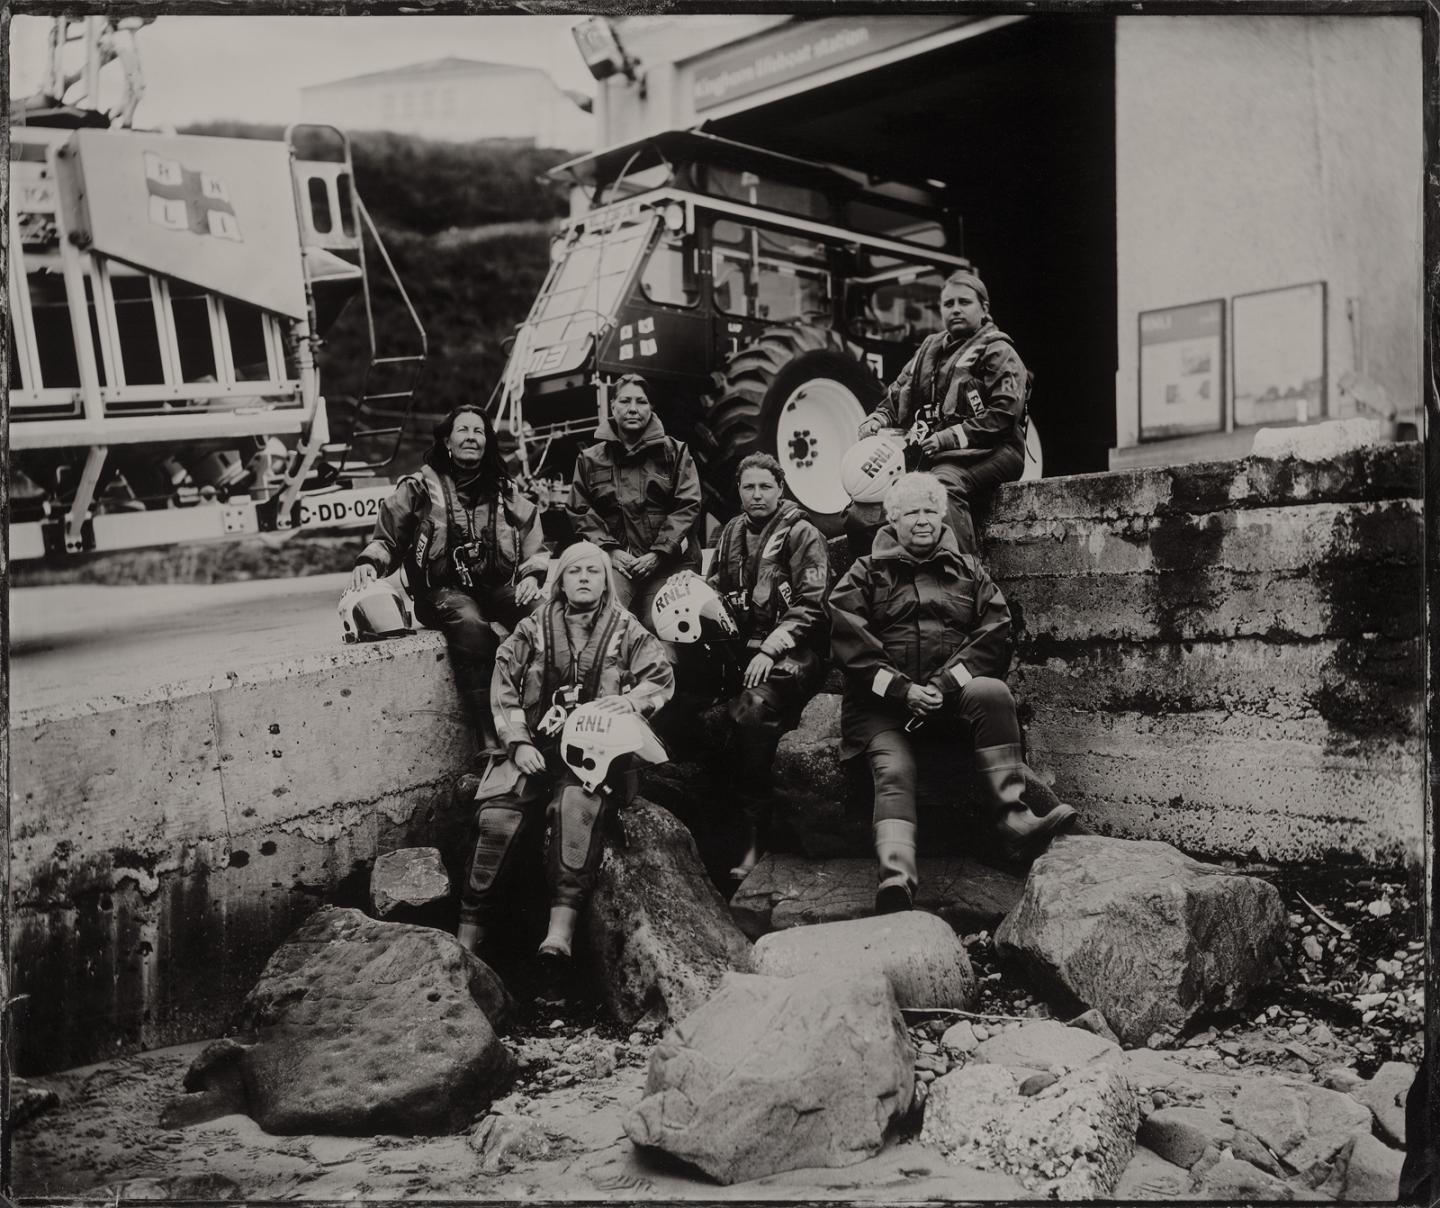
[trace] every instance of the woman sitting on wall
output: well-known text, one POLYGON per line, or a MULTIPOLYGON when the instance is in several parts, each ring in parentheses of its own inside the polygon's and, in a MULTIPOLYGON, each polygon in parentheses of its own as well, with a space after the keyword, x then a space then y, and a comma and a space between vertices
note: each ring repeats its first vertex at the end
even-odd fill
POLYGON ((357 559, 350 585, 358 589, 404 565, 419 621, 445 635, 459 693, 482 752, 494 748, 488 694, 498 640, 490 622, 512 627, 538 602, 546 564, 538 506, 518 492, 504 470, 491 421, 480 407, 466 404, 448 413, 434 429, 434 442, 418 472, 405 476, 380 508, 370 540, 357 559))
POLYGON ((971 744, 984 798, 999 836, 1011 851, 1033 850, 1077 821, 1074 808, 1060 803, 1042 817, 1032 813, 1023 799, 1026 780, 1015 702, 1003 678, 1009 665, 1010 614, 1004 598, 976 557, 961 553, 945 520, 946 488, 930 473, 908 473, 899 478, 883 500, 887 523, 876 536, 871 555, 858 559, 836 584, 828 600, 832 650, 846 677, 841 717, 842 759, 865 754, 875 782, 873 837, 881 874, 875 906, 881 913, 911 908, 917 884, 916 750, 950 747, 960 740, 971 744))

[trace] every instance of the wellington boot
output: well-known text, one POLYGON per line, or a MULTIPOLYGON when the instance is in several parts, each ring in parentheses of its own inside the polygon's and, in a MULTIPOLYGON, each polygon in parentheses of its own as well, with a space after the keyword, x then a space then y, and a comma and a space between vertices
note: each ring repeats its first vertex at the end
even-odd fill
POLYGON ((477 953, 480 946, 484 939, 484 930, 479 923, 461 922, 457 930, 457 940, 462 947, 472 954, 477 953))
POLYGON ((1019 744, 1005 744, 976 750, 976 762, 991 808, 997 833, 1008 855, 1015 857, 1036 854, 1057 834, 1064 832, 1076 824, 1077 814, 1073 807, 1063 802, 1058 803, 1045 815, 1034 814, 1025 803, 1026 769, 1019 744))
POLYGON ((572 954, 572 943, 579 912, 575 907, 557 905, 550 908, 548 931, 538 950, 538 956, 554 960, 568 960, 572 954))
POLYGON ((912 910, 915 891, 918 884, 916 856, 917 846, 916 842, 917 828, 914 822, 898 819, 882 819, 874 822, 873 833, 880 878, 875 905, 877 915, 912 910))

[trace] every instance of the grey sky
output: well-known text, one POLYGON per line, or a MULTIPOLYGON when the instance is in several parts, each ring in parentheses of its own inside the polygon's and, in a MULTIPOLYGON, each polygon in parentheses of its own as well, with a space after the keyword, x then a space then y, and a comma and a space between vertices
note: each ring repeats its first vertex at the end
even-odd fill
MULTIPOLYGON (((135 123, 144 126, 176 125, 213 118, 233 118, 263 122, 285 122, 299 118, 299 91, 302 86, 449 56, 542 67, 560 86, 593 95, 595 88, 569 33, 579 16, 325 17, 163 16, 140 32, 137 39, 147 89, 135 123)), ((12 20, 10 96, 26 96, 36 89, 43 66, 49 19, 19 15, 12 20)), ((114 79, 102 84, 102 101, 113 104, 114 79)), ((118 65, 110 66, 105 75, 118 77, 118 65)))

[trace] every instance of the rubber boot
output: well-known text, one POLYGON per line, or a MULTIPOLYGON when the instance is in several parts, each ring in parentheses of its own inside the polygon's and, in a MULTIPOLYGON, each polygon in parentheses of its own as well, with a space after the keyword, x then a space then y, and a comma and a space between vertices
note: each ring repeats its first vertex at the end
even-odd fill
POLYGON ((1075 824, 1077 815, 1073 807, 1058 801, 1050 811, 1042 816, 1032 812, 1024 801, 1027 770, 1019 743, 977 749, 975 753, 976 765, 989 798, 997 833, 1008 854, 1015 857, 1038 852, 1057 834, 1067 830, 1075 824))
POLYGON ((550 908, 548 931, 538 950, 538 955, 547 958, 567 961, 572 955, 572 943, 579 912, 574 906, 557 906, 550 908))
POLYGON ((915 890, 918 884, 916 857, 917 846, 916 841, 917 827, 914 822, 898 819, 881 819, 874 823, 873 832, 880 879, 875 902, 876 914, 886 914, 912 909, 915 890))
POLYGON ((730 869, 730 877, 737 881, 743 881, 755 867, 762 855, 762 840, 760 823, 752 818, 748 824, 748 844, 747 849, 740 862, 730 869))
POLYGON ((484 939, 484 931, 479 923, 461 922, 457 930, 457 940, 464 949, 473 954, 477 953, 480 945, 484 939))

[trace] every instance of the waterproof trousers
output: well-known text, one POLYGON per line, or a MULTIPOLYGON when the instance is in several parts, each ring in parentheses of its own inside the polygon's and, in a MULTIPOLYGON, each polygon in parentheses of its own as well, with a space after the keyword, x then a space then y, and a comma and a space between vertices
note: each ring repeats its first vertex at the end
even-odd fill
POLYGON ((918 731, 911 733, 898 728, 877 733, 864 750, 874 781, 874 821, 894 819, 915 823, 917 819, 916 803, 917 773, 915 742, 953 744, 961 722, 966 724, 976 750, 1020 744, 1021 738, 1014 699, 1005 682, 989 677, 975 677, 960 689, 957 700, 928 717, 918 731))
POLYGON ((418 594, 415 600, 416 618, 427 627, 440 630, 445 638, 458 691, 482 752, 498 749, 489 701, 489 694, 495 656, 500 640, 490 624, 495 621, 511 630, 531 609, 516 605, 513 586, 505 584, 496 587, 465 589, 449 586, 434 588, 418 594))
POLYGON ((773 788, 773 765, 781 737, 798 723, 800 713, 822 683, 827 666, 812 649, 793 649, 776 662, 776 670, 766 682, 743 690, 728 702, 727 712, 734 725, 734 781, 738 797, 748 820, 760 827, 768 824, 773 788))
POLYGON ((477 791, 477 840, 461 902, 460 921, 487 927, 514 877, 523 875, 521 852, 533 848, 536 829, 549 829, 549 841, 544 863, 550 905, 582 909, 591 891, 602 853, 602 829, 612 796, 587 790, 552 756, 545 772, 531 777, 520 773, 508 759, 497 760, 477 791), (508 778, 511 786, 493 796, 482 796, 501 787, 508 778), (498 780, 489 773, 499 772, 498 780))

